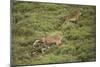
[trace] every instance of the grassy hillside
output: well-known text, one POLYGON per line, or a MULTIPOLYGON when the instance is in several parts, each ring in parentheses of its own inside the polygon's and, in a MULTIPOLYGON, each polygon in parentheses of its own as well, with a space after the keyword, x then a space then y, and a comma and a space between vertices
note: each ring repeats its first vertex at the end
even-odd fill
POLYGON ((96 27, 95 15, 96 15, 95 11, 96 7, 94 6, 87 6, 73 5, 59 4, 41 3, 22 2, 14 2, 12 8, 12 20, 11 25, 12 29, 12 49, 12 60, 11 60, 13 65, 22 65, 39 64, 43 64, 56 63, 73 62, 78 62, 95 61, 96 59, 96 45, 95 41, 96 33, 95 27, 96 27), (56 33, 59 32, 62 34, 63 38, 61 45, 58 48, 55 46, 54 45, 49 48, 51 49, 46 50, 46 53, 42 54, 43 53, 39 53, 35 56, 31 56, 32 49, 32 45, 35 40, 35 39, 40 38, 40 37, 45 35, 46 34, 54 34, 56 33), (70 22, 61 26, 64 23, 63 18, 63 17, 70 14, 74 9, 81 9, 82 14, 79 19, 77 24, 70 22))

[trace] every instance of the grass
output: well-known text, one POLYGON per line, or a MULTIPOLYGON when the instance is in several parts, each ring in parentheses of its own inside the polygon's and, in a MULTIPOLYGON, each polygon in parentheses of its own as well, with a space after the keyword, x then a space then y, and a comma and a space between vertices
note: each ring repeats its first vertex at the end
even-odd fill
POLYGON ((13 3, 12 12, 12 20, 11 24, 12 28, 12 48, 12 57, 11 62, 12 60, 12 65, 22 65, 39 64, 46 64, 57 63, 78 62, 82 62, 95 61, 96 59, 96 40, 95 42, 96 36, 96 29, 95 31, 96 26, 96 22, 95 18, 96 12, 96 7, 94 6, 70 5, 65 4, 43 3, 22 2, 20 2, 16 1, 13 3), (61 45, 58 48, 55 46, 54 45, 49 49, 44 54, 40 53, 35 56, 31 56, 32 49, 32 45, 35 40, 47 34, 48 34, 52 35, 56 33, 59 32, 62 34, 63 38, 61 45), (72 11, 76 9, 81 9, 82 14, 79 19, 77 24, 70 22, 61 26, 64 23, 63 18, 65 16, 70 14, 71 12, 72 11))

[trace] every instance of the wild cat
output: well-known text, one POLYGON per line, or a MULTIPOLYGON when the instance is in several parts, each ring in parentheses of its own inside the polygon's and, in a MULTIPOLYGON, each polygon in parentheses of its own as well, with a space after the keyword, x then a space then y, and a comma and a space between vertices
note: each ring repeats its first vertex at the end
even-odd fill
POLYGON ((61 44, 61 41, 62 41, 62 36, 60 34, 57 33, 57 34, 54 35, 53 36, 48 35, 37 40, 35 40, 35 42, 33 43, 33 48, 35 48, 35 46, 37 46, 39 44, 39 46, 38 47, 40 47, 41 48, 41 51, 43 54, 46 49, 50 48, 49 46, 53 45, 54 43, 56 46, 59 46, 61 44), (39 43, 40 43, 40 44, 39 43))
POLYGON ((80 10, 75 10, 71 13, 69 14, 71 15, 66 15, 64 18, 64 22, 67 23, 65 22, 70 22, 77 23, 77 22, 82 14, 80 10))

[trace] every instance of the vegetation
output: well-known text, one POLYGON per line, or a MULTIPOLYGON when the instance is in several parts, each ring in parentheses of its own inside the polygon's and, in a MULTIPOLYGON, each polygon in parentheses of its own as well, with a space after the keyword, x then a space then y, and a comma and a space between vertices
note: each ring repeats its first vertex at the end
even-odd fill
POLYGON ((71 5, 63 4, 45 3, 41 3, 33 2, 35 3, 29 2, 24 2, 14 1, 12 8, 12 20, 11 24, 12 42, 12 57, 11 61, 13 65, 21 65, 40 64, 47 64, 56 63, 75 62, 84 62, 95 61, 96 59, 96 43, 95 39, 96 35, 96 29, 95 31, 96 26, 96 22, 95 18, 96 12, 96 7, 94 6, 71 5), (46 34, 51 34, 51 35, 56 33, 59 32, 62 34, 63 38, 61 45, 58 47, 57 47, 54 45, 52 45, 49 49, 48 48, 44 54, 43 55, 40 51, 37 55, 31 55, 32 49, 33 51, 32 45, 36 39, 37 39, 46 34), (63 18, 65 16, 70 14, 74 9, 81 9, 82 14, 79 19, 77 24, 70 22, 65 23, 67 24, 61 25, 64 23, 63 18))

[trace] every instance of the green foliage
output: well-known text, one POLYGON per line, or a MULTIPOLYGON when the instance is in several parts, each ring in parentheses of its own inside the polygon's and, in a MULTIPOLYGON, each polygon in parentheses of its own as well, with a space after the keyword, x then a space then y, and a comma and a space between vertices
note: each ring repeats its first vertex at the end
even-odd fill
POLYGON ((60 55, 59 54, 65 55, 63 54, 74 54, 76 52, 76 48, 72 45, 62 45, 56 50, 56 54, 60 55))
POLYGON ((95 61, 96 59, 96 46, 95 39, 96 33, 95 26, 96 28, 95 15, 95 6, 89 6, 71 5, 60 4, 40 3, 22 2, 15 1, 13 4, 12 15, 12 21, 11 23, 12 27, 11 31, 12 35, 12 60, 11 60, 13 65, 24 65, 36 64, 40 64, 57 63, 72 62, 89 61, 95 61), (40 51, 35 57, 35 55, 31 55, 32 49, 33 51, 32 45, 36 39, 42 38, 41 37, 49 34, 52 35, 56 34, 57 32, 61 33, 61 34, 63 37, 62 43, 61 43, 59 47, 58 47, 54 44, 51 45, 49 49, 46 50, 44 54, 43 55, 40 51), (76 9, 81 9, 82 14, 79 19, 77 24, 70 22, 66 22, 68 23, 64 24, 63 17, 70 14, 71 12, 72 11, 76 9))
POLYGON ((56 55, 52 54, 48 54, 44 56, 42 56, 39 58, 37 58, 39 59, 32 63, 37 64, 45 64, 50 63, 48 64, 55 63, 60 63, 69 62, 76 61, 76 58, 73 56, 69 54, 70 55, 56 55), (38 61, 39 60, 41 61, 38 61))

